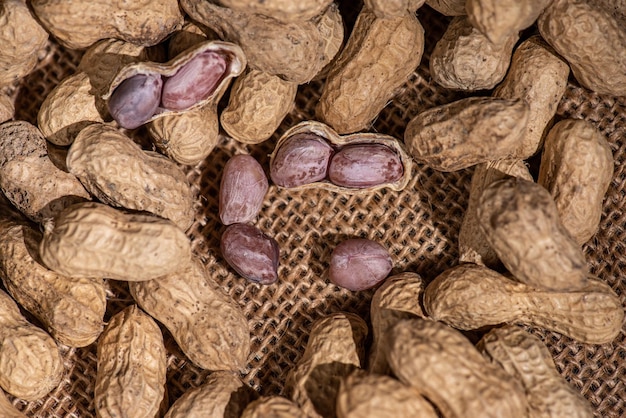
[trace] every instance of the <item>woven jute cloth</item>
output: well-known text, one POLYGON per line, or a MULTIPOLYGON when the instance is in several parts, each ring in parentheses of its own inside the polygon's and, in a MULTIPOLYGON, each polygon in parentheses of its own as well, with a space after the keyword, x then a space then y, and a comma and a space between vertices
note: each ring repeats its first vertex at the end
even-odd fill
MULTIPOLYGON (((234 273, 221 256, 218 243, 224 227, 218 217, 218 192, 222 169, 232 155, 250 153, 268 170, 269 157, 278 137, 288 128, 303 120, 313 119, 323 80, 299 87, 296 105, 270 140, 258 145, 243 145, 223 135, 219 144, 208 158, 196 166, 186 168, 189 180, 198 196, 195 221, 189 232, 195 253, 204 261, 213 278, 240 304, 248 319, 253 347, 242 380, 263 395, 282 394, 287 373, 302 356, 313 321, 336 311, 355 312, 368 321, 372 291, 352 292, 336 287, 329 282, 327 271, 331 250, 345 238, 364 237, 379 242, 389 251, 394 263, 393 274, 407 271, 418 272, 427 282, 458 263, 458 234, 467 204, 472 168, 453 173, 442 173, 421 165, 414 166, 409 185, 401 193, 382 189, 368 194, 352 195, 320 190, 288 191, 271 186, 255 225, 279 242, 281 252, 278 283, 268 286, 251 284, 234 273)), ((615 160, 614 176, 606 197, 599 232, 583 247, 590 271, 612 286, 622 300, 626 299, 626 235, 624 228, 626 220, 626 99, 594 94, 578 86, 571 78, 566 93, 559 105, 557 118, 586 119, 599 129, 610 142, 615 160)), ((558 334, 535 328, 527 328, 547 344, 561 375, 590 401, 598 417, 626 417, 626 339, 623 330, 611 344, 586 345, 558 334)), ((459 99, 467 95, 445 90, 432 81, 428 71, 429 55, 450 20, 425 7, 417 12, 426 32, 425 54, 421 64, 375 121, 371 130, 401 138, 409 120, 423 110, 459 99)), ((43 399, 28 403, 11 397, 12 402, 29 417, 93 417, 96 367, 96 346, 79 349, 62 348, 65 372, 62 384, 43 399)), ((51 40, 37 68, 15 86, 16 119, 35 123, 38 110, 44 98, 59 82, 75 71, 83 52, 64 49, 51 40)), ((186 359, 168 332, 164 329, 168 358, 167 386, 170 404, 190 388, 201 385, 210 372, 196 367, 186 359)), ((124 282, 109 281, 107 320, 133 301, 124 282)), ((348 27, 357 9, 346 14, 348 27)), ((145 131, 139 128, 135 137, 145 137, 145 131)))

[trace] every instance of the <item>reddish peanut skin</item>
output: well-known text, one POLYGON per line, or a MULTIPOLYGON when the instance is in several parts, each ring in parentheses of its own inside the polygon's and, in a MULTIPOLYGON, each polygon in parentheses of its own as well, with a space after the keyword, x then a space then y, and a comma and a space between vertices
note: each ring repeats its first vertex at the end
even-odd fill
POLYGON ((266 285, 276 282, 278 278, 279 247, 276 241, 263 233, 257 228, 253 226, 244 224, 232 224, 223 233, 221 238, 220 247, 223 257, 232 268, 241 276, 252 282, 266 285))
POLYGON ((145 123, 155 112, 161 100, 161 92, 163 83, 160 75, 156 74, 145 75, 143 74, 138 74, 122 82, 115 90, 109 99, 108 106, 110 114, 123 128, 130 129, 134 129, 145 123))
POLYGON ((264 198, 269 186, 267 178, 260 164, 252 156, 240 154, 232 157, 227 163, 224 168, 220 185, 219 198, 219 213, 222 223, 226 225, 237 223, 245 223, 253 221, 260 211, 264 198))
POLYGON ((398 155, 392 150, 384 145, 368 144, 361 145, 349 145, 343 148, 332 157, 328 169, 328 176, 331 182, 336 185, 347 187, 365 188, 387 183, 392 183, 401 179, 404 173, 402 163, 398 155))
POLYGON ((178 70, 176 74, 166 80, 163 85, 161 100, 163 107, 170 110, 183 110, 188 108, 212 94, 226 72, 227 66, 226 60, 222 55, 212 51, 207 51, 198 55, 178 70))
POLYGON ((322 138, 314 134, 305 133, 301 133, 293 136, 281 146, 272 162, 270 169, 270 176, 273 182, 279 186, 289 188, 311 183, 325 179, 327 175, 328 166, 334 149, 322 138))
POLYGON ((358 291, 368 289, 376 285, 386 278, 391 271, 393 266, 392 260, 386 249, 376 242, 366 239, 349 239, 336 246, 331 255, 329 273, 329 277, 332 283, 352 291, 358 291))

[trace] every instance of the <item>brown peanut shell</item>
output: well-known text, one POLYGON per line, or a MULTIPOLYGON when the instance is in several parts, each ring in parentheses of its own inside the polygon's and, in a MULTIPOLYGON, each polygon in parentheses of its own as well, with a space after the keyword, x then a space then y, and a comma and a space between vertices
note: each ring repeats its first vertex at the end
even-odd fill
POLYGON ((156 322, 135 305, 131 305, 112 317, 98 341, 97 350, 97 370, 95 382, 94 401, 98 418, 108 418, 125 417, 132 418, 155 417, 160 408, 165 392, 167 362, 166 361, 166 352, 161 331, 156 322))
POLYGON ((11 121, 0 125, 0 188, 15 207, 35 222, 41 222, 52 217, 64 208, 77 202, 89 200, 90 196, 75 176, 56 167, 49 158, 45 139, 37 127, 25 121, 11 121))
POLYGON ((521 159, 525 159, 537 153, 541 148, 544 136, 548 126, 556 113, 558 105, 566 90, 569 73, 569 66, 538 36, 533 36, 520 44, 515 50, 509 71, 504 79, 493 92, 494 97, 509 99, 523 99, 529 106, 529 115, 525 134, 517 146, 516 156, 521 159))
POLYGON ((127 79, 137 75, 149 75, 158 74, 164 77, 170 77, 177 73, 179 69, 199 55, 209 51, 225 56, 227 63, 227 69, 212 94, 184 110, 169 110, 159 106, 156 111, 145 123, 153 121, 161 117, 172 115, 179 115, 202 107, 210 102, 217 103, 227 88, 232 78, 236 77, 243 72, 247 64, 246 58, 239 46, 229 42, 215 41, 206 41, 188 49, 176 57, 164 63, 149 61, 131 63, 121 68, 113 78, 106 92, 102 95, 102 99, 107 101, 118 86, 127 79))
POLYGON ((240 306, 226 294, 208 275, 205 268, 198 259, 193 259, 191 266, 184 270, 149 281, 129 283, 130 292, 135 300, 145 311, 168 328, 181 349, 194 364, 209 370, 224 370, 239 371, 245 366, 250 350, 250 334, 247 321, 240 306))
POLYGON ((168 42, 168 57, 171 58, 178 56, 186 50, 209 40, 219 40, 216 34, 207 28, 204 27, 193 22, 186 22, 182 29, 174 33, 170 38, 168 42))
POLYGON ((44 237, 40 245, 40 252, 42 260, 47 267, 57 272, 68 276, 101 277, 119 280, 136 281, 149 280, 179 271, 187 267, 191 258, 191 246, 188 238, 183 231, 170 221, 153 215, 129 213, 98 203, 88 202, 73 205, 60 212, 53 220, 45 224, 44 237))
POLYGON ((626 28, 623 22, 600 2, 591 2, 583 0, 553 0, 538 19, 538 27, 542 36, 561 56, 567 60, 577 81, 585 87, 598 93, 619 96, 626 96, 626 28))
POLYGON ((466 0, 426 0, 425 3, 441 14, 448 16, 459 16, 466 15, 466 0))
POLYGON ((170 408, 164 418, 239 418, 244 408, 255 396, 254 391, 243 383, 235 374, 225 371, 212 372, 202 385, 186 391, 170 408))
POLYGON ((520 383, 514 380, 500 367, 489 362, 479 353, 471 342, 458 331, 441 323, 422 319, 407 319, 397 323, 390 331, 390 343, 388 347, 388 359, 394 374, 401 381, 414 388, 431 401, 445 417, 475 417, 510 418, 526 416, 527 404, 523 388, 520 383))
POLYGON ((78 178, 88 191, 102 202, 114 206, 133 210, 150 212, 172 221, 183 230, 187 230, 194 220, 194 196, 183 170, 168 158, 156 153, 142 150, 140 146, 116 128, 102 124, 93 124, 82 130, 76 137, 67 154, 67 169, 78 178))
POLYGON ((372 298, 370 314, 373 340, 369 353, 368 372, 378 374, 388 374, 390 371, 386 356, 385 347, 389 343, 388 332, 394 324, 403 319, 419 317, 425 318, 426 316, 421 306, 421 300, 425 286, 423 279, 417 273, 405 272, 387 278, 381 286, 377 289, 372 298))
POLYGON ((87 48, 99 40, 109 38, 116 38, 139 45, 146 46, 156 45, 162 41, 170 34, 181 27, 183 23, 183 16, 176 0, 137 1, 115 0, 99 0, 82 2, 59 0, 32 0, 31 5, 33 10, 42 25, 64 46, 71 49, 87 48))
POLYGON ((240 142, 248 144, 256 144, 264 141, 271 137, 287 114, 293 109, 298 86, 296 83, 284 80, 277 76, 257 70, 250 69, 233 82, 228 105, 220 115, 221 126, 230 136, 240 142))
POLYGON ((26 2, 22 0, 3 0, 0 4, 0 46, 0 86, 9 85, 31 72, 35 67, 38 61, 38 52, 47 46, 48 34, 33 17, 26 2))
POLYGON ((13 98, 7 93, 0 91, 0 123, 6 122, 14 117, 15 111, 15 107, 13 98))
POLYGON ((511 325, 506 325, 500 328, 496 328, 484 335, 477 345, 478 350, 493 362, 504 368, 509 375, 521 382, 524 387, 529 406, 529 416, 539 418, 558 418, 562 417, 585 418, 592 418, 594 414, 590 404, 580 393, 570 386, 567 382, 559 373, 549 350, 540 339, 517 326, 511 325))
POLYGON ((373 11, 377 16, 386 18, 403 16, 407 13, 414 13, 424 4, 425 0, 365 0, 364 4, 366 8, 373 11))
POLYGON ((559 122, 552 127, 546 138, 540 168, 538 182, 548 190, 554 199, 559 216, 564 227, 579 245, 584 244, 597 232, 602 212, 603 200, 613 177, 613 155, 609 144, 605 137, 588 121, 568 119, 559 122))
POLYGON ((444 105, 431 108, 417 115, 409 121, 404 134, 404 143, 409 154, 418 162, 440 171, 451 172, 489 161, 514 157, 516 147, 524 133, 529 113, 529 107, 523 100, 513 100, 488 97, 470 97, 444 105))
POLYGON ((318 320, 313 324, 304 353, 298 363, 287 375, 285 387, 291 398, 310 417, 326 417, 335 416, 336 406, 336 398, 341 378, 346 376, 354 370, 361 367, 364 356, 364 341, 368 331, 366 323, 358 316, 352 313, 338 312, 318 320))
POLYGON ((352 374, 341 380, 337 401, 337 418, 364 418, 410 417, 435 418, 439 416, 429 402, 415 389, 389 376, 377 374, 367 374, 361 370, 355 370, 352 374))
POLYGON ((610 286, 596 279, 589 279, 585 288, 569 291, 556 292, 535 288, 512 280, 483 266, 464 264, 452 268, 441 274, 427 286, 424 295, 424 307, 430 318, 440 321, 460 330, 471 330, 506 323, 530 325, 560 333, 583 343, 592 344, 602 344, 611 342, 620 333, 624 316, 624 311, 620 300, 610 286))
POLYGON ((286 398, 279 396, 265 396, 253 401, 246 406, 240 418, 306 418, 306 414, 293 402, 286 398))
POLYGON ((424 30, 415 14, 407 12, 398 17, 386 18, 379 18, 370 10, 363 8, 360 13, 347 43, 330 68, 316 110, 317 118, 331 126, 340 134, 351 133, 368 128, 372 122, 393 97, 398 89, 409 77, 420 63, 424 48, 424 30))
POLYGON ((0 387, 5 391, 17 397, 27 401, 34 401, 46 395, 60 384, 63 373, 63 362, 57 345, 50 335, 27 321, 22 315, 17 305, 5 291, 0 291, 0 342, 0 387))
POLYGON ((180 5, 191 18, 215 31, 221 38, 241 46, 247 58, 249 67, 276 75, 286 80, 300 84, 304 84, 311 80, 332 60, 339 50, 343 41, 343 21, 336 5, 331 5, 320 15, 308 21, 296 22, 284 22, 257 14, 235 11, 206 1, 180 0, 180 5))
POLYGON ((443 36, 437 43, 430 57, 430 74, 436 83, 446 88, 467 91, 491 89, 497 85, 505 76, 509 67, 514 46, 519 38, 517 33, 510 35, 499 44, 494 44, 482 33, 471 24, 466 16, 453 18, 443 36))
POLYGON ((9 401, 4 392, 0 388, 0 414, 5 418, 26 418, 28 417, 21 412, 9 401))
POLYGON ((479 199, 476 209, 477 217, 482 234, 509 272, 519 281, 534 287, 555 290, 572 290, 586 287, 588 271, 584 255, 580 247, 564 227, 559 217, 559 212, 551 195, 544 187, 531 181, 515 177, 510 177, 494 182, 484 189, 479 199))
POLYGON ((95 341, 102 331, 104 324, 104 316, 106 308, 106 291, 104 281, 100 279, 73 278, 60 275, 44 267, 37 251, 41 240, 41 233, 25 222, 17 222, 5 219, 0 222, 0 272, 4 286, 14 299, 39 319, 48 331, 59 343, 73 347, 84 347, 95 341))
POLYGON ((261 1, 255 0, 220 0, 219 3, 228 8, 244 13, 253 13, 262 15, 286 22, 294 22, 294 23, 306 21, 312 19, 321 14, 333 3, 333 0, 300 0, 296 1, 290 0, 265 0, 261 1))
POLYGON ((459 232, 458 240, 459 246, 459 261, 484 265, 492 269, 499 266, 499 258, 487 241, 482 232, 477 217, 477 208, 479 199, 484 189, 495 181, 512 176, 534 181, 525 162, 518 159, 504 159, 482 163, 475 167, 470 186, 469 201, 459 232))
POLYGON ((365 188, 356 188, 339 186, 334 184, 327 180, 320 181, 289 188, 291 190, 303 190, 311 188, 316 188, 328 190, 336 192, 356 194, 365 194, 383 188, 388 188, 395 191, 403 190, 407 185, 409 181, 413 165, 413 161, 404 148, 401 142, 391 136, 377 133, 358 133, 347 135, 340 135, 333 129, 329 126, 321 122, 313 121, 303 121, 286 131, 278 140, 270 157, 270 166, 271 166, 281 145, 291 137, 301 133, 311 133, 321 138, 334 148, 340 148, 345 145, 366 144, 375 144, 387 146, 398 155, 403 167, 403 175, 399 180, 393 183, 386 183, 376 186, 365 188))

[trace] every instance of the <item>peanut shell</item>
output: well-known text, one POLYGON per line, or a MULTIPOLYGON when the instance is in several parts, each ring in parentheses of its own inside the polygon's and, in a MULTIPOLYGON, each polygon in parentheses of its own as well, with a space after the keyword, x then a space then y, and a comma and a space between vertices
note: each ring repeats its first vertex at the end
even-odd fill
POLYGON ((421 319, 406 319, 397 323, 390 331, 390 343, 388 347, 388 359, 394 374, 401 381, 414 388, 431 401, 445 417, 490 417, 497 418, 526 416, 528 406, 523 389, 520 383, 510 378, 504 370, 486 360, 466 337, 456 330, 438 322, 421 319))
POLYGON ((514 157, 516 147, 524 133, 529 113, 529 107, 523 100, 513 100, 488 97, 470 97, 444 105, 431 108, 417 115, 408 123, 404 135, 404 143, 409 154, 418 162, 440 171, 451 172, 489 161, 514 157))
POLYGON ((586 344, 602 344, 611 342, 620 332, 625 313, 620 300, 610 286, 596 279, 588 279, 586 287, 577 290, 556 292, 532 287, 512 280, 483 266, 464 264, 452 268, 439 275, 426 288, 424 295, 424 307, 430 318, 440 321, 460 330, 471 330, 506 323, 530 325, 557 332, 586 344))
POLYGON ((37 317, 57 342, 73 347, 84 347, 95 341, 102 331, 104 324, 104 316, 106 308, 106 291, 104 281, 100 279, 73 278, 60 275, 44 267, 38 253, 39 244, 41 240, 41 233, 26 223, 2 219, 0 223, 0 271, 4 286, 11 296, 27 310, 37 317))
POLYGON ((9 94, 4 92, 0 92, 0 123, 6 122, 14 117, 15 111, 14 100, 9 94))
POLYGON ((405 15, 407 12, 414 13, 424 4, 424 0, 365 0, 364 3, 366 8, 373 11, 378 17, 396 17, 405 15))
POLYGON ((4 392, 0 388, 0 412, 4 418, 27 418, 27 416, 22 413, 9 401, 4 392))
POLYGON ((194 196, 183 170, 173 162, 159 154, 145 151, 128 137, 113 127, 101 124, 93 124, 82 130, 75 139, 69 150, 66 161, 69 172, 75 175, 90 193, 103 202, 116 207, 149 212, 171 220, 183 230, 187 230, 194 220, 194 196))
POLYGON ((241 418, 305 418, 306 414, 293 402, 286 398, 279 396, 264 396, 248 404, 241 415, 241 418))
POLYGON ((592 2, 581 0, 553 0, 538 19, 538 28, 543 38, 568 62, 577 81, 583 86, 598 93, 619 96, 626 96, 626 29, 622 21, 600 2, 592 2))
POLYGON ((129 283, 130 292, 137 303, 149 314, 168 328, 183 352, 194 364, 209 370, 226 370, 239 371, 245 366, 250 350, 250 334, 247 321, 239 305, 227 295, 207 273, 205 268, 198 259, 194 258, 189 268, 149 281, 129 283))
POLYGON ((362 8, 349 39, 329 70, 316 111, 317 118, 331 126, 340 134, 351 133, 368 128, 379 113, 389 102, 395 94, 397 89, 406 81, 420 63, 424 48, 424 30, 414 13, 406 12, 399 17, 379 18, 370 9, 362 8))
POLYGON ((290 0, 265 0, 261 1, 255 0, 220 0, 219 3, 228 8, 245 13, 253 13, 271 17, 275 19, 287 22, 300 22, 310 20, 323 13, 333 2, 332 0, 300 0, 296 1, 290 0))
POLYGON ((482 234, 509 272, 519 281, 534 287, 563 291, 583 288, 587 286, 587 266, 583 252, 562 224, 556 205, 549 192, 541 186, 531 181, 512 177, 493 182, 483 190, 476 208, 477 217, 482 234))
POLYGON ((73 205, 60 212, 55 219, 45 224, 44 237, 40 245, 40 252, 42 260, 47 267, 57 272, 68 276, 101 277, 130 281, 138 281, 149 280, 179 271, 187 267, 191 258, 191 249, 189 240, 182 230, 170 221, 152 215, 128 213, 99 203, 86 202, 73 205))
POLYGON ((466 0, 426 0, 425 3, 441 14, 448 16, 459 16, 466 15, 466 0))
POLYGON ((232 87, 228 105, 222 112, 220 116, 221 126, 230 136, 240 142, 248 144, 256 144, 264 141, 271 137, 287 114, 294 108, 297 84, 283 79, 277 76, 257 70, 250 69, 235 80, 232 87))
POLYGON ((99 0, 84 2, 70 2, 63 0, 32 0, 31 5, 33 10, 42 25, 64 46, 71 49, 87 48, 99 40, 107 38, 117 38, 132 43, 144 46, 150 46, 158 44, 170 34, 181 27, 183 23, 183 16, 176 0, 137 1, 115 0, 99 0))
POLYGON ((554 199, 559 216, 564 227, 579 245, 585 244, 596 232, 601 218, 604 198, 613 177, 613 155, 609 144, 605 137, 588 121, 568 119, 561 121, 552 127, 546 139, 540 167, 538 182, 548 190, 554 199))
POLYGON ((166 375, 166 352, 161 331, 156 322, 135 305, 131 305, 112 317, 99 340, 97 348, 97 369, 94 394, 94 402, 98 417, 103 418, 125 417, 132 418, 155 417, 160 408, 165 393, 166 375))

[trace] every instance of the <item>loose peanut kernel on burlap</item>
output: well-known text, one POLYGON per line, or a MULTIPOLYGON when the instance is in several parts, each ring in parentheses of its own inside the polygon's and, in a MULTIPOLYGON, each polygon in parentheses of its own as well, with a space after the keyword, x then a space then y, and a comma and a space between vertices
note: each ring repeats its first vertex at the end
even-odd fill
POLYGON ((354 370, 361 367, 364 356, 364 342, 368 332, 367 326, 363 319, 353 313, 337 312, 314 321, 304 353, 295 367, 287 373, 285 388, 289 395, 309 417, 322 418, 336 415, 336 399, 341 379, 350 374, 354 370))
POLYGON ((528 406, 522 385, 508 376, 506 372, 498 366, 487 361, 467 338, 458 331, 439 322, 422 319, 406 319, 397 323, 389 332, 390 343, 387 347, 387 357, 394 375, 402 382, 412 387, 429 400, 447 417, 469 417, 512 418, 525 416, 528 406))
POLYGON ((540 339, 517 326, 511 325, 506 325, 500 328, 496 328, 484 335, 477 345, 478 350, 494 363, 503 367, 510 376, 521 382, 524 387, 529 406, 530 416, 553 418, 567 417, 582 418, 592 418, 594 414, 589 402, 560 375, 548 348, 540 339))
POLYGON ((505 76, 509 67, 514 46, 519 38, 517 33, 511 34, 498 44, 494 44, 482 33, 471 24, 467 17, 456 17, 450 23, 442 38, 437 42, 430 58, 430 74, 437 83, 445 88, 471 91, 491 89, 497 85, 505 76))
POLYGON ((38 61, 37 53, 46 46, 49 36, 32 15, 26 2, 22 0, 3 0, 0 4, 0 56, 0 87, 10 84, 31 72, 35 67, 38 61))
POLYGON ((194 258, 189 268, 153 280, 129 283, 131 295, 140 306, 168 329, 186 356, 195 364, 207 370, 226 370, 239 371, 244 367, 250 351, 250 334, 247 321, 240 306, 229 296, 225 293, 208 273, 199 259, 194 258))
POLYGON ((372 240, 355 238, 345 240, 338 244, 332 251, 329 266, 329 278, 332 283, 352 291, 358 291, 368 289, 375 286, 385 279, 393 267, 393 262, 386 248, 380 244, 372 240))
POLYGON ((0 388, 12 395, 27 401, 34 401, 43 397, 60 384, 63 373, 63 362, 57 345, 50 335, 26 320, 22 315, 17 305, 9 295, 0 290, 0 342, 0 388))
POLYGON ((481 194, 476 209, 477 219, 483 236, 515 279, 532 287, 560 291, 564 291, 585 288, 587 284, 588 269, 584 255, 580 247, 566 229, 560 219, 558 210, 552 196, 544 187, 531 181, 515 177, 508 177, 491 183, 481 194))
POLYGON ((555 201, 558 213, 563 225, 577 243, 581 245, 588 241, 597 231, 603 209, 603 200, 613 177, 613 156, 609 143, 599 131, 588 121, 568 119, 555 124, 547 135, 540 167, 538 182, 548 190, 555 201))
POLYGON ((551 291, 535 288, 512 280, 483 266, 464 264, 446 270, 427 286, 424 295, 424 307, 429 317, 461 330, 472 330, 505 323, 525 324, 557 332, 586 344, 599 344, 610 343, 620 333, 624 316, 624 311, 621 301, 611 287, 599 280, 590 278, 585 288, 571 291, 551 291))
POLYGON ((52 220, 45 224, 44 237, 40 245, 40 252, 42 260, 47 267, 61 274, 80 277, 105 277, 118 280, 133 281, 149 280, 179 271, 187 267, 191 259, 191 245, 188 238, 182 230, 169 220, 152 215, 125 212, 99 203, 88 202, 73 205, 63 210, 52 220))
POLYGON ((223 169, 219 193, 219 213, 220 219, 225 226, 235 223, 246 223, 254 221, 261 210, 269 185, 268 179, 262 167, 254 157, 246 154, 239 154, 230 158, 223 169))
POLYGON ((553 0, 538 19, 538 28, 543 38, 563 57, 567 60, 577 81, 586 88, 598 93, 619 96, 626 96, 626 27, 622 19, 612 13, 606 2, 601 2, 578 0, 553 0))
POLYGON ((95 379, 94 400, 97 416, 103 418, 127 417, 132 418, 154 417, 159 410, 165 393, 166 377, 166 351, 161 330, 154 320, 135 305, 131 305, 112 317, 98 341, 97 350, 97 370, 95 379))
POLYGON ((351 133, 366 129, 393 97, 398 89, 409 77, 420 63, 424 48, 424 29, 414 13, 406 12, 399 17, 379 18, 370 10, 364 7, 359 14, 353 30, 344 48, 330 67, 316 110, 317 118, 331 126, 340 134, 351 133))
POLYGON ((111 0, 67 1, 63 0, 32 0, 31 5, 32 9, 43 26, 64 46, 71 49, 87 48, 99 40, 109 38, 116 38, 143 46, 150 46, 158 44, 173 32, 181 27, 184 19, 176 0, 137 1, 111 0))

